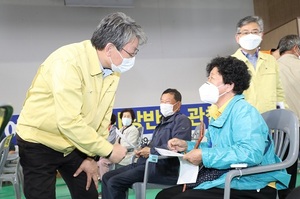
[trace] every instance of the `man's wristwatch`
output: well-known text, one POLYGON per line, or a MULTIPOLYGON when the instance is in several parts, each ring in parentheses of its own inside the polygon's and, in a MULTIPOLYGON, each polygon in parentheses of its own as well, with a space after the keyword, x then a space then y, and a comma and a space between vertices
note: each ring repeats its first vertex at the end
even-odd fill
POLYGON ((97 155, 93 157, 89 156, 87 156, 87 157, 92 159, 97 162, 98 160, 99 162, 100 156, 97 155))
POLYGON ((105 158, 107 159, 111 156, 112 152, 112 150, 105 158))

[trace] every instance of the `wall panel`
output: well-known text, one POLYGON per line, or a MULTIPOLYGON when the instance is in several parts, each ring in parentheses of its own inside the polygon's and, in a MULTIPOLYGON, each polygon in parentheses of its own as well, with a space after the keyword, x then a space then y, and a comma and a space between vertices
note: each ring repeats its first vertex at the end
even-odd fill
POLYGON ((255 14, 262 17, 265 23, 265 32, 267 32, 284 24, 294 19, 299 16, 300 16, 300 1, 298 0, 253 0, 255 14))
POLYGON ((299 18, 297 18, 285 24, 266 33, 265 34, 263 38, 263 41, 261 45, 261 49, 264 50, 268 50, 274 48, 276 48, 280 39, 286 35, 291 34, 299 34, 299 18))

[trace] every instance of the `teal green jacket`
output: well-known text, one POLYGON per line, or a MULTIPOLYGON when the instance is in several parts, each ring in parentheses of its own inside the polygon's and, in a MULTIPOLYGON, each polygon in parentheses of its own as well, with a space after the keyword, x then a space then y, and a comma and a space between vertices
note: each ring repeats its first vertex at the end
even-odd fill
MULTIPOLYGON (((219 118, 215 120, 212 118, 210 122, 206 133, 207 141, 201 144, 203 165, 208 168, 225 169, 230 169, 230 165, 234 163, 246 163, 250 167, 258 165, 267 165, 282 161, 275 155, 273 143, 269 137, 268 127, 261 115, 253 106, 246 102, 243 95, 236 95, 229 103, 219 118)), ((263 188, 271 182, 276 182, 276 189, 282 189, 287 188, 291 176, 284 170, 245 176, 233 179, 230 188, 242 190, 254 190, 263 188)), ((224 188, 226 173, 216 180, 204 182, 194 189, 208 189, 213 187, 224 188)), ((193 149, 195 143, 191 142, 188 142, 188 151, 193 149)))

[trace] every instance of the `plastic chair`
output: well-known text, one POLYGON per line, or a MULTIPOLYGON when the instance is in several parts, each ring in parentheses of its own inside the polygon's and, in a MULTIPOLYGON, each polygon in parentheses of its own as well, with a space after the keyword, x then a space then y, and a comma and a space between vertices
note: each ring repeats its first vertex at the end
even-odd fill
POLYGON ((0 107, 1 124, 0 127, 0 136, 4 137, 0 144, 0 189, 2 186, 2 182, 10 182, 13 184, 15 191, 15 195, 17 199, 21 199, 21 185, 23 181, 23 174, 22 169, 19 162, 19 158, 18 154, 9 154, 9 145, 11 144, 11 140, 13 136, 14 135, 9 135, 5 137, 3 133, 7 125, 10 120, 13 113, 13 107, 10 105, 5 104, 1 104, 0 107))
POLYGON ((138 144, 138 145, 134 147, 130 147, 126 148, 128 149, 128 152, 130 152, 134 150, 135 150, 135 149, 140 147, 143 139, 144 129, 144 127, 142 126, 138 127, 137 128, 139 133, 139 137, 137 142, 138 144))
POLYGON ((0 124, 0 137, 2 136, 2 132, 3 133, 6 126, 10 120, 13 113, 13 107, 11 105, 5 104, 0 104, 0 115, 2 118, 2 120, 0 120, 1 121, 3 122, 0 124))
POLYGON ((299 199, 300 193, 300 186, 298 187, 297 187, 291 191, 287 197, 285 198, 288 199, 299 199))
POLYGON ((192 140, 196 141, 196 139, 197 141, 200 135, 200 125, 197 125, 191 136, 192 140))
MULTIPOLYGON (((9 105, 5 104, 0 104, 0 126, 0 137, 2 136, 2 132, 3 133, 6 126, 10 120, 11 117, 13 112, 13 107, 9 105)), ((11 136, 4 137, 1 142, 0 147, 0 176, 3 171, 3 169, 7 159, 9 150, 9 146, 11 141, 12 135, 9 135, 11 136)))
MULTIPOLYGON (((158 161, 162 159, 170 158, 174 158, 173 157, 161 156, 157 156, 155 161, 149 156, 149 157, 146 162, 145 169, 144 177, 143 182, 137 182, 132 185, 132 189, 133 189, 135 193, 136 199, 146 199, 146 190, 149 189, 163 189, 171 187, 176 185, 170 185, 155 183, 150 183, 148 182, 149 172, 148 173, 149 162, 157 162, 158 161)), ((192 134, 192 140, 197 140, 199 139, 201 133, 201 137, 203 137, 203 132, 200 133, 200 129, 201 125, 198 125, 192 134)), ((205 125, 204 128, 205 130, 205 125)))
MULTIPOLYGON (((150 155, 146 162, 145 166, 145 170, 143 182, 137 182, 132 185, 132 189, 134 190, 136 199, 146 199, 146 190, 149 189, 163 189, 168 188, 175 185, 168 185, 156 183, 150 183, 148 182, 149 172, 149 162, 155 162, 159 161, 159 160, 168 158, 172 158, 173 157, 159 156, 155 156, 156 160, 154 161, 153 160, 150 155)), ((192 138, 194 135, 195 139, 198 135, 199 137, 200 126, 197 126, 192 135, 192 138)))
MULTIPOLYGON (((24 184, 23 170, 20 164, 20 159, 18 151, 16 151, 16 152, 12 154, 8 154, 3 170, 2 174, 0 176, 0 184, 3 182, 7 181, 12 183, 13 185, 14 183, 19 187, 17 188, 21 190, 21 186, 22 188, 24 184)), ((16 190, 16 194, 19 191, 19 190, 16 190)))
POLYGON ((268 126, 271 134, 273 138, 275 149, 275 153, 282 159, 287 149, 288 149, 288 154, 286 158, 282 162, 274 164, 269 165, 259 166, 249 168, 232 170, 227 173, 225 181, 224 195, 224 199, 230 199, 230 185, 232 178, 240 176, 273 171, 278 170, 285 169, 290 166, 295 162, 298 157, 299 147, 299 122, 297 116, 291 111, 283 109, 276 109, 263 113, 262 115, 268 126))
MULTIPOLYGON (((132 189, 134 190, 135 194, 135 198, 138 199, 146 199, 146 190, 149 189, 164 189, 175 185, 169 185, 154 183, 148 183, 149 172, 148 171, 149 166, 149 162, 153 162, 151 160, 151 158, 148 158, 146 162, 145 168, 145 172, 143 182, 137 182, 132 185, 132 189)), ((173 157, 160 156, 156 157, 158 158, 157 161, 161 160, 162 159, 171 158, 173 157)))
POLYGON ((141 143, 142 144, 144 132, 144 128, 145 127, 142 126, 138 127, 139 135, 139 139, 138 140, 139 146, 136 147, 140 147, 141 143))
POLYGON ((9 146, 13 135, 10 135, 6 137, 0 142, 0 176, 2 175, 5 165, 8 155, 9 151, 9 146))
POLYGON ((6 170, 6 168, 5 164, 7 163, 7 159, 9 150, 9 146, 13 135, 9 135, 2 140, 0 144, 0 189, 2 186, 2 182, 7 181, 12 183, 14 187, 16 199, 21 199, 21 184, 20 179, 21 181, 21 176, 19 175, 20 167, 19 162, 19 158, 17 158, 17 161, 16 166, 10 167, 14 169, 12 171, 8 170, 6 170))
POLYGON ((20 158, 18 157, 13 164, 7 167, 4 167, 3 171, 0 175, 0 183, 2 186, 2 182, 11 182, 13 186, 15 191, 15 195, 16 199, 21 199, 22 186, 23 178, 23 173, 21 172, 22 170, 20 164, 20 158))

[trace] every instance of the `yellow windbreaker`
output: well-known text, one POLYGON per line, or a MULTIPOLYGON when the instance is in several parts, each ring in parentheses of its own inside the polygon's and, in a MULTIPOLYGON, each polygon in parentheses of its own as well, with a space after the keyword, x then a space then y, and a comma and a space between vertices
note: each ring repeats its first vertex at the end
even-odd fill
POLYGON ((244 92, 245 98, 248 102, 258 109, 259 113, 263 113, 270 110, 276 109, 276 104, 282 101, 287 109, 287 106, 283 89, 280 79, 279 71, 279 67, 277 61, 273 56, 263 53, 259 52, 256 66, 256 70, 251 63, 247 58, 242 52, 239 48, 232 56, 237 58, 245 62, 248 67, 251 75, 251 80, 250 87, 244 92))
POLYGON ((53 52, 41 65, 27 93, 25 101, 17 123, 17 133, 23 139, 29 142, 40 143, 67 155, 76 148, 89 156, 99 155, 100 156, 107 156, 111 151, 113 147, 106 139, 108 135, 108 125, 109 125, 116 92, 119 81, 119 74, 115 73, 104 78, 102 72, 96 50, 92 45, 89 39, 85 41, 64 46, 53 52))

